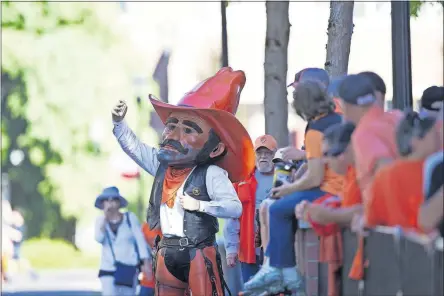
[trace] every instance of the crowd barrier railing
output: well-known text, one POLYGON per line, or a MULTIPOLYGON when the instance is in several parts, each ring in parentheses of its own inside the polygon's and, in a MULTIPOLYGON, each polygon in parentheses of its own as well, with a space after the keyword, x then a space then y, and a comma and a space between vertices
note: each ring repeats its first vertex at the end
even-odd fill
MULTIPOLYGON (((365 277, 362 281, 351 280, 348 276, 358 245, 357 235, 349 230, 344 230, 342 234, 343 258, 343 264, 341 272, 341 296, 385 296, 389 295, 404 296, 443 296, 443 238, 432 239, 429 237, 410 232, 405 232, 396 227, 378 227, 370 230, 364 240, 364 256, 368 263, 364 270, 365 277)), ((328 296, 327 289, 328 275, 326 263, 319 263, 316 273, 317 283, 317 288, 307 287, 307 296, 328 296)), ((307 278, 313 279, 313 274, 306 273, 307 278)), ((310 228, 298 231, 313 232, 310 228)), ((313 263, 313 258, 306 259, 313 263)))

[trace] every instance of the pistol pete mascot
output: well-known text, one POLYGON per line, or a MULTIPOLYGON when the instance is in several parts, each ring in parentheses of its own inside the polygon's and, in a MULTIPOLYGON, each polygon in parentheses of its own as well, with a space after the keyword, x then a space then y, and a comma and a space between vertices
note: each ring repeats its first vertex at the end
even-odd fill
POLYGON ((182 296, 189 289, 193 296, 224 295, 224 283, 220 258, 215 241, 215 236, 219 229, 217 218, 239 218, 242 212, 242 206, 232 184, 246 178, 254 166, 254 153, 252 141, 244 127, 234 116, 239 103, 240 94, 246 81, 245 74, 241 71, 234 71, 230 68, 222 68, 216 75, 202 82, 190 92, 185 95, 176 106, 162 102, 150 96, 150 101, 165 126, 159 150, 141 143, 123 120, 127 110, 126 104, 121 100, 113 110, 114 134, 124 151, 141 167, 155 177, 151 193, 147 215, 147 222, 151 229, 161 229, 163 236, 157 247, 157 251, 153 265, 156 282, 155 293, 160 296, 182 296))

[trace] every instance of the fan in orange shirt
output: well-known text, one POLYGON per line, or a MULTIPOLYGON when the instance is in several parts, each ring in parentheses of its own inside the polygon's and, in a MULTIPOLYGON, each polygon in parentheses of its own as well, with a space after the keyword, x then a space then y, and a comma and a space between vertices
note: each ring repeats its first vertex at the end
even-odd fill
MULTIPOLYGON (((297 215, 306 217, 309 221, 308 215, 311 219, 311 222, 314 229, 319 235, 330 235, 339 230, 339 225, 345 225, 349 226, 355 215, 362 213, 362 198, 361 193, 356 176, 356 171, 354 167, 354 153, 350 144, 352 134, 355 128, 353 123, 347 122, 331 127, 324 136, 323 147, 324 157, 334 171, 340 174, 345 174, 345 180, 342 194, 340 207, 333 202, 321 206, 314 203, 305 205, 301 204, 296 209, 297 215)), ((362 279, 364 267, 363 246, 363 238, 358 236, 358 248, 355 255, 350 272, 349 277, 356 280, 362 279)), ((323 248, 326 252, 332 246, 327 246, 323 248)))
POLYGON ((353 164, 353 152, 349 144, 355 127, 353 123, 347 122, 333 125, 325 131, 323 142, 323 152, 324 158, 329 167, 336 173, 344 176, 345 181, 340 196, 340 200, 335 202, 330 198, 322 200, 320 199, 312 203, 304 202, 298 205, 296 211, 298 216, 307 218, 312 221, 313 228, 317 231, 319 235, 329 235, 331 231, 340 229, 329 224, 349 225, 354 215, 362 210, 361 206, 362 202, 360 190, 356 180, 356 173, 353 164))
POLYGON ((441 148, 437 131, 434 127, 435 118, 429 117, 421 119, 416 112, 410 111, 406 111, 396 131, 396 140, 401 159, 397 160, 393 163, 381 169, 375 176, 371 189, 371 198, 367 201, 364 211, 364 218, 366 225, 370 227, 378 225, 393 226, 399 226, 410 229, 420 230, 417 223, 419 209, 424 200, 423 193, 423 166, 425 158, 429 155, 437 151, 441 148))
MULTIPOLYGON (((322 146, 323 156, 326 163, 334 172, 341 175, 345 175, 345 182, 342 187, 341 198, 330 196, 322 197, 307 205, 305 213, 299 215, 297 206, 296 213, 297 216, 301 216, 310 222, 313 228, 320 237, 320 254, 319 261, 328 264, 328 295, 338 295, 340 294, 338 273, 342 264, 342 236, 340 230, 340 225, 350 225, 354 215, 361 212, 361 195, 356 179, 356 175, 353 166, 353 155, 350 143, 351 136, 355 128, 354 124, 348 122, 344 123, 339 123, 331 126, 325 131, 322 146)), ((298 206, 304 208, 304 204, 298 206)))

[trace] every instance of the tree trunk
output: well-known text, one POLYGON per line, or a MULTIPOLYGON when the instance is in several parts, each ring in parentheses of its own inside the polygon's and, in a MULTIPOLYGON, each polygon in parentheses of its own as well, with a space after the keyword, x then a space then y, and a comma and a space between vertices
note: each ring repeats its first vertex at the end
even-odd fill
POLYGON ((354 26, 353 21, 353 16, 354 2, 330 1, 330 16, 328 22, 327 35, 328 33, 328 41, 326 47, 327 53, 326 58, 325 68, 330 77, 334 79, 347 74, 349 60, 351 41, 354 26))
POLYGON ((289 138, 287 122, 288 118, 287 84, 287 62, 289 35, 290 28, 289 17, 289 1, 279 2, 266 1, 266 7, 267 25, 266 32, 265 51, 264 74, 264 101, 265 127, 266 133, 274 136, 278 143, 279 147, 287 146, 289 142, 289 138))

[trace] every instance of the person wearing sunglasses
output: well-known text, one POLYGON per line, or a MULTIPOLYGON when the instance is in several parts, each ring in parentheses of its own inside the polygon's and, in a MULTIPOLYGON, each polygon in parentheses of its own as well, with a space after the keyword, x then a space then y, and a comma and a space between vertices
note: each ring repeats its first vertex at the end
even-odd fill
POLYGON ((95 199, 95 207, 103 211, 103 215, 98 216, 96 223, 95 236, 96 241, 102 245, 102 252, 99 276, 102 286, 102 295, 111 296, 123 295, 132 296, 136 294, 138 276, 140 269, 147 277, 152 274, 151 256, 148 250, 148 246, 145 240, 138 220, 135 214, 131 212, 122 213, 120 209, 125 207, 129 204, 116 187, 109 187, 104 189, 100 195, 95 199))

